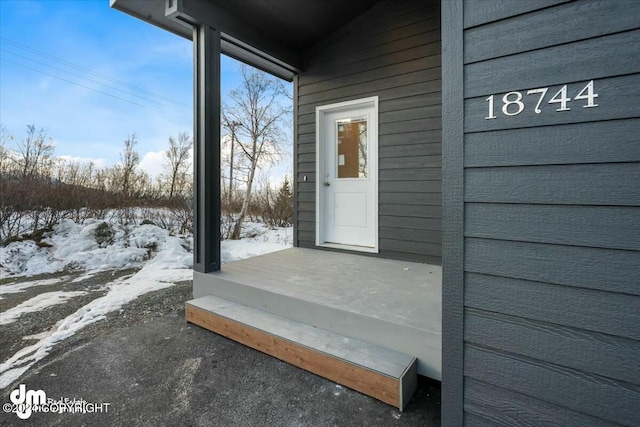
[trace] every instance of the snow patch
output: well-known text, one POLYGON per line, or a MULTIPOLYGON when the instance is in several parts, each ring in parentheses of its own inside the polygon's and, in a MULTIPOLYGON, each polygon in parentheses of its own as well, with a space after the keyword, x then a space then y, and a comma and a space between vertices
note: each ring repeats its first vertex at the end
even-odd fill
POLYGON ((67 280, 69 276, 63 276, 63 277, 48 279, 9 284, 5 285, 0 285, 0 295, 8 294, 19 293, 29 288, 37 286, 46 286, 56 284, 61 282, 67 280))
POLYGON ((7 277, 29 271, 31 275, 42 273, 52 273, 59 270, 59 263, 47 256, 47 251, 43 248, 38 247, 34 241, 24 241, 20 242, 14 242, 4 247, 0 247, 0 278, 7 277))
POLYGON ((221 257, 222 263, 226 263, 257 256, 285 249, 292 247, 293 231, 291 227, 283 228, 269 228, 263 224, 259 223, 246 223, 243 234, 246 236, 240 240, 226 240, 221 242, 221 257))
POLYGON ((45 338, 49 333, 49 331, 45 331, 40 333, 26 336, 22 337, 22 340, 39 340, 45 338))
POLYGON ((69 299, 78 296, 85 295, 89 292, 81 291, 72 291, 68 292, 60 291, 54 291, 40 294, 6 311, 1 313, 0 320, 0 325, 5 325, 13 322, 19 318, 22 314, 40 311, 48 307, 64 303, 69 299))
POLYGON ((106 222, 88 219, 82 226, 69 219, 65 219, 55 226, 53 232, 43 241, 53 247, 39 248, 34 241, 15 242, 0 248, 0 277, 27 276, 62 271, 66 269, 82 269, 94 272, 115 269, 139 268, 152 256, 158 245, 169 237, 168 231, 154 225, 126 226, 118 224, 108 224, 108 239, 99 244, 96 235, 97 231, 106 222))

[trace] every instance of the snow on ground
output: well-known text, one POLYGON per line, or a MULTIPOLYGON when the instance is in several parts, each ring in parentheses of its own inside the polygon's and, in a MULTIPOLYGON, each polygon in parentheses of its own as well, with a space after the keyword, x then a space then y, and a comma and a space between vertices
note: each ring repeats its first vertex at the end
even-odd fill
POLYGON ((71 291, 69 292, 57 291, 40 294, 6 311, 4 311, 0 317, 0 325, 5 325, 16 321, 22 314, 39 311, 50 306, 64 303, 69 299, 78 296, 87 294, 87 292, 81 291, 71 291))
POLYGON ((33 241, 14 242, 0 249, 0 278, 15 275, 31 275, 56 272, 68 269, 99 270, 119 269, 140 267, 149 257, 151 252, 158 243, 168 237, 169 232, 153 225, 127 226, 116 224, 108 224, 102 221, 90 220, 81 225, 68 219, 60 222, 43 242, 52 247, 40 247, 33 241))
MULTIPOLYGON (((134 275, 109 283, 107 294, 95 299, 60 321, 51 330, 29 337, 38 340, 35 344, 25 347, 0 365, 0 388, 5 388, 50 352, 53 346, 86 326, 102 319, 109 313, 119 309, 125 304, 146 293, 171 286, 176 282, 192 279, 192 236, 172 236, 168 231, 151 224, 137 226, 133 225, 107 224, 102 221, 89 220, 82 224, 77 224, 70 220, 63 220, 43 241, 52 247, 40 247, 33 241, 14 242, 5 247, 0 247, 0 279, 55 272, 73 269, 84 271, 84 275, 73 281, 83 280, 99 271, 114 269, 141 268, 134 275)), ((229 262, 292 247, 292 228, 270 229, 260 223, 248 223, 244 228, 243 239, 236 241, 222 241, 221 246, 223 263, 229 262)), ((3 324, 16 320, 24 313, 45 309, 52 304, 63 303, 66 299, 83 294, 75 292, 52 292, 39 295, 1 314, 3 324)), ((59 283, 65 278, 59 278, 4 285, 0 285, 0 293, 11 293, 20 292, 34 286, 59 283)))
MULTIPOLYGON (((0 279, 18 276, 29 276, 73 269, 86 270, 88 275, 99 271, 142 267, 153 256, 158 245, 168 239, 178 239, 184 247, 190 247, 192 243, 191 236, 171 236, 168 231, 151 224, 135 226, 107 223, 103 221, 89 220, 82 224, 78 224, 68 219, 60 222, 42 242, 52 247, 40 247, 33 241, 14 242, 4 247, 0 247, 0 279)), ((230 262, 290 247, 292 243, 292 227, 271 229, 260 223, 248 222, 243 228, 244 239, 236 241, 222 241, 221 246, 223 263, 230 262)))
POLYGON ((292 228, 282 228, 270 229, 259 223, 249 223, 245 230, 246 237, 240 240, 226 240, 221 242, 221 258, 222 264, 242 259, 249 258, 291 247, 293 239, 292 228))
POLYGON ((10 294, 22 292, 27 289, 36 286, 46 286, 56 284, 65 281, 69 276, 63 276, 63 277, 48 279, 17 283, 12 283, 0 286, 0 295, 10 294))

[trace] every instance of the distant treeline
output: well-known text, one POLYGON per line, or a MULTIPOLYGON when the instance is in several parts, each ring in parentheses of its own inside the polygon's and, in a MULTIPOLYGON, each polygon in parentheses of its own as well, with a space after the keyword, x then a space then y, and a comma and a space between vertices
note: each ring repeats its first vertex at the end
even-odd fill
MULTIPOLYGON (((163 158, 163 171, 155 180, 140 168, 140 157, 136 149, 137 140, 135 132, 126 137, 117 165, 99 168, 92 162, 72 161, 56 156, 54 146, 46 131, 29 124, 23 137, 17 138, 0 125, 0 243, 6 243, 25 234, 33 234, 50 229, 60 220, 66 218, 81 222, 88 218, 102 219, 116 211, 124 223, 147 220, 156 222, 179 233, 192 232, 193 224, 192 199, 192 140, 187 132, 169 138, 163 158), (162 208, 163 216, 157 217, 158 208, 162 208)), ((272 226, 287 226, 291 224, 292 197, 289 182, 287 178, 280 188, 274 189, 266 180, 253 198, 248 209, 248 215, 261 218, 272 226)), ((232 219, 243 208, 243 192, 235 188, 231 191, 223 178, 223 214, 232 219)), ((221 230, 223 237, 229 235, 230 230, 221 230)))

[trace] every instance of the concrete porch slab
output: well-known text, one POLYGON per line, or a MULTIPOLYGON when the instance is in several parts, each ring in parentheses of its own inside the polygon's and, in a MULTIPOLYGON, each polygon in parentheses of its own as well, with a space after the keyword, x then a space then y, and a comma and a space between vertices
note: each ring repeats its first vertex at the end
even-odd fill
POLYGON ((441 291, 442 275, 440 266, 383 259, 359 255, 300 248, 293 248, 223 265, 222 271, 208 274, 194 273, 194 299, 210 294, 297 321, 415 356, 418 360, 418 373, 441 380, 441 291))

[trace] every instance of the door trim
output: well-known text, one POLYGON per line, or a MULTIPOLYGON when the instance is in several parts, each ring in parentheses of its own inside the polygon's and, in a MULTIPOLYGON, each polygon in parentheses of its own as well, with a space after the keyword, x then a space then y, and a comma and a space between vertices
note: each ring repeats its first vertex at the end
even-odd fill
POLYGON ((316 207, 315 211, 316 221, 316 246, 372 253, 379 253, 379 232, 378 228, 379 218, 379 208, 378 199, 379 195, 378 174, 378 125, 379 103, 378 96, 364 98, 316 107, 316 207), (368 160, 370 167, 370 178, 373 184, 374 208, 374 222, 373 226, 375 243, 374 247, 329 243, 325 241, 326 232, 323 214, 326 210, 326 203, 322 186, 326 166, 325 155, 326 140, 323 139, 321 130, 327 114, 358 108, 373 108, 373 114, 367 127, 370 132, 369 150, 370 156, 368 160))

